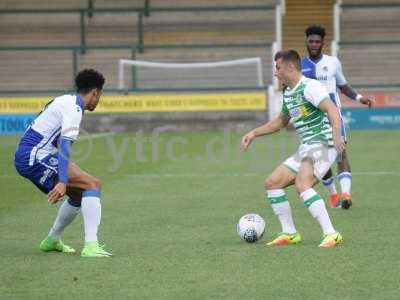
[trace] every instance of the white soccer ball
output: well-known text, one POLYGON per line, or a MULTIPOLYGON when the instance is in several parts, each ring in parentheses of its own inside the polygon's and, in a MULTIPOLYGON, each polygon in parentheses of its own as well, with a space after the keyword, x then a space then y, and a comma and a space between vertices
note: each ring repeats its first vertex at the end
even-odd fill
POLYGON ((252 214, 247 214, 241 217, 237 225, 237 232, 242 240, 243 240, 250 243, 256 242, 257 240, 261 239, 264 233, 265 229, 265 222, 263 218, 257 214, 251 213, 252 214))

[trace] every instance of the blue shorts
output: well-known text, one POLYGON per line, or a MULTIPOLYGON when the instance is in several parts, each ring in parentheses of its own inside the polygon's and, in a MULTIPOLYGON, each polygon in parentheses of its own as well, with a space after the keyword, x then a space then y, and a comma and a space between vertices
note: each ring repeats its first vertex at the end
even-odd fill
POLYGON ((28 179, 45 194, 49 193, 54 187, 58 181, 58 161, 57 154, 53 155, 51 154, 39 160, 37 158, 32 165, 29 165, 29 160, 30 156, 31 148, 18 148, 15 157, 15 167, 19 174, 24 177, 28 179))

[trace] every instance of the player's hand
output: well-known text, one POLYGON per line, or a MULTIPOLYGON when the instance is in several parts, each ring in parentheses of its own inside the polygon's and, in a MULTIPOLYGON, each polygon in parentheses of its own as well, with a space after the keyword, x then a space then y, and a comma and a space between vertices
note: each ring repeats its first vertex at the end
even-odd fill
POLYGON ((333 140, 334 146, 339 156, 345 149, 345 144, 341 136, 339 135, 333 135, 333 140))
POLYGON ((66 184, 61 182, 57 183, 53 189, 53 190, 48 193, 48 201, 50 204, 54 204, 58 202, 66 193, 66 184))
POLYGON ((364 97, 361 97, 359 101, 361 102, 359 103, 361 103, 368 106, 370 109, 374 104, 374 100, 363 96, 364 97))
POLYGON ((251 131, 242 137, 241 143, 241 147, 243 151, 246 151, 252 142, 256 137, 255 132, 253 131, 251 131))

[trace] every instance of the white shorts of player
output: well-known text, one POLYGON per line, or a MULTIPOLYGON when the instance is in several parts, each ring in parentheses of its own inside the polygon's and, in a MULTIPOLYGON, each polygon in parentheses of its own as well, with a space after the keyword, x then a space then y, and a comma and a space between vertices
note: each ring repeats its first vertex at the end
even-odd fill
POLYGON ((296 173, 298 173, 300 168, 301 162, 306 158, 310 158, 313 162, 314 174, 317 179, 321 180, 327 172, 331 166, 336 160, 337 156, 337 150, 333 147, 329 147, 321 143, 315 143, 311 144, 301 144, 298 149, 296 153, 283 162, 284 165, 296 173))

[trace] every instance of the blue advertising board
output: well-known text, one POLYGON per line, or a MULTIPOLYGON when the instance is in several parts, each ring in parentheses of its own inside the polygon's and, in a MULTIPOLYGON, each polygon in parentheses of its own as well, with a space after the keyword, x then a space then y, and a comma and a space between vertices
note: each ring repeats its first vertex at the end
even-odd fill
POLYGON ((35 118, 36 114, 0 114, 0 135, 11 135, 22 134, 35 118))
MULTIPOLYGON (((342 108, 342 113, 346 126, 351 129, 400 129, 400 108, 389 108, 374 108, 370 109, 362 108, 342 108)), ((22 134, 34 119, 37 114, 0 114, 0 135, 11 135, 22 134)))
POLYGON ((400 108, 395 107, 389 108, 388 107, 384 108, 378 108, 342 108, 342 115, 347 128, 354 129, 400 129, 400 108))

